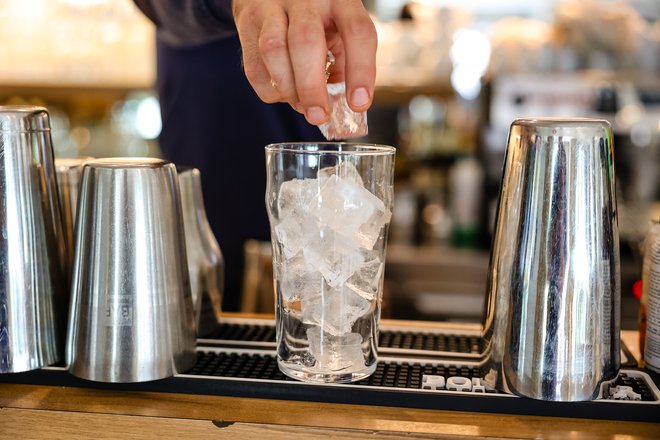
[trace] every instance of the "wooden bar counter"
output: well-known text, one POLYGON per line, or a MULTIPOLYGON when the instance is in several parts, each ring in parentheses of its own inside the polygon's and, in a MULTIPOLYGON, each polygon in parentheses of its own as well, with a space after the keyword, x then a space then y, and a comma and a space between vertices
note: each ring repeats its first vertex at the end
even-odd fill
MULTIPOLYGON (((116 391, 68 387, 7 384, 0 383, 0 439, 68 439, 227 438, 291 439, 344 438, 368 439, 381 438, 525 438, 576 439, 586 438, 627 440, 640 439, 660 439, 660 424, 582 419, 474 413, 371 406, 182 394, 116 391)), ((632 350, 636 346, 636 332, 623 332, 623 338, 632 350)))

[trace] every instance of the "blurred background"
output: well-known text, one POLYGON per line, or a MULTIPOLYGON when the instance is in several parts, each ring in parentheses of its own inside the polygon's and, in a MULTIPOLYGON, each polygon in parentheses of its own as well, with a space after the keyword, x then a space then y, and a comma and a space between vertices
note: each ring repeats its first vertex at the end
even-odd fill
MULTIPOLYGON (((536 0, 438 0, 434 1, 372 0, 365 2, 373 15, 379 36, 377 91, 369 118, 370 134, 363 140, 398 146, 395 186, 396 195, 387 261, 383 316, 392 318, 479 321, 483 302, 491 237, 508 128, 513 118, 538 116, 593 117, 608 119, 614 128, 622 260, 622 328, 637 328, 638 303, 635 294, 641 268, 640 246, 651 219, 660 219, 660 2, 656 0, 536 0)), ((56 157, 159 156, 158 137, 161 127, 158 98, 154 92, 155 72, 154 27, 128 0, 0 0, 0 104, 34 104, 46 106, 51 112, 56 157)), ((272 285, 267 279, 268 247, 253 243, 246 247, 250 264, 246 264, 246 277, 253 277, 244 289, 243 311, 272 312, 272 285)))

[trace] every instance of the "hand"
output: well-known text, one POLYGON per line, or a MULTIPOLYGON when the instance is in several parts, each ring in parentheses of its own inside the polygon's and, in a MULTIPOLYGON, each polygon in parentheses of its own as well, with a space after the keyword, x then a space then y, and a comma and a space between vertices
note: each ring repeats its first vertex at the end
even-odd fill
POLYGON ((304 115, 311 124, 320 125, 328 120, 329 100, 326 88, 325 67, 327 50, 331 51, 337 60, 328 81, 332 83, 346 81, 348 104, 355 111, 365 111, 371 106, 374 92, 377 38, 374 25, 360 0, 233 0, 233 13, 242 47, 244 69, 248 80, 260 98, 266 103, 285 102, 304 115))

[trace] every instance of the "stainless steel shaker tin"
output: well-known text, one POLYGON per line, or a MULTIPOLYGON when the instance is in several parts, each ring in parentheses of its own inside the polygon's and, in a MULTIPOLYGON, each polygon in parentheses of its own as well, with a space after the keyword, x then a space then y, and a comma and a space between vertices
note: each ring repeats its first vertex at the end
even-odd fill
POLYGON ((601 383, 616 378, 620 363, 619 334, 620 271, 614 161, 611 129, 607 121, 580 119, 518 119, 512 123, 506 154, 487 288, 487 301, 484 319, 484 376, 487 383, 518 395, 544 400, 570 401, 587 400, 597 397, 601 383))
POLYGON ((62 217, 63 227, 67 252, 67 264, 66 273, 68 279, 70 276, 73 254, 73 246, 77 201, 82 170, 82 164, 86 161, 94 158, 91 157, 78 157, 74 158, 55 158, 55 164, 62 217))
POLYGON ((4 106, 0 106, 0 132, 7 133, 25 133, 50 132, 50 119, 47 109, 39 106, 23 105, 8 105, 4 106))
POLYGON ((196 325, 198 335, 202 336, 208 334, 216 328, 221 317, 221 307, 224 284, 224 260, 218 243, 207 220, 203 197, 200 170, 193 168, 177 167, 181 193, 181 199, 187 250, 187 255, 196 325))
POLYGON ((76 376, 95 381, 112 382, 138 382, 159 379, 187 370, 196 362, 194 322, 178 181, 175 165, 159 159, 145 158, 113 158, 87 161, 83 166, 77 217, 72 278, 72 295, 66 354, 70 372, 76 376))
POLYGON ((640 341, 643 333, 643 356, 645 367, 660 374, 660 221, 652 222, 644 244, 644 253, 642 275, 643 290, 640 307, 640 315, 643 310, 645 328, 640 329, 640 341))
POLYGON ((63 270, 66 256, 62 229, 48 113, 45 108, 32 106, 0 106, 0 357, 0 373, 19 372, 38 368, 60 361, 62 357, 67 295, 63 270))

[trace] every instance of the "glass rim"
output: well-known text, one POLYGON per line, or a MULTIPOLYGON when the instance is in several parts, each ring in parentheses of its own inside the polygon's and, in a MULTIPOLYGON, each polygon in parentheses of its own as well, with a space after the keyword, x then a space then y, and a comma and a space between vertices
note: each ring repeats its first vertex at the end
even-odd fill
POLYGON ((538 127, 559 128, 560 126, 567 127, 575 127, 598 126, 610 128, 610 123, 604 119, 577 117, 573 118, 551 117, 527 117, 523 118, 515 118, 510 126, 538 127))
POLYGON ((269 153, 283 153, 313 155, 377 155, 394 155, 396 151, 396 147, 381 144, 354 142, 331 142, 292 142, 274 143, 266 145, 265 151, 269 153), (307 147, 315 147, 315 149, 307 149, 307 147))
POLYGON ((86 161, 81 165, 86 168, 105 169, 124 169, 147 168, 162 168, 170 165, 175 166, 172 163, 163 159, 152 157, 109 157, 105 158, 97 158, 86 161))

